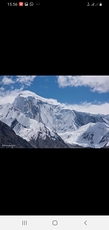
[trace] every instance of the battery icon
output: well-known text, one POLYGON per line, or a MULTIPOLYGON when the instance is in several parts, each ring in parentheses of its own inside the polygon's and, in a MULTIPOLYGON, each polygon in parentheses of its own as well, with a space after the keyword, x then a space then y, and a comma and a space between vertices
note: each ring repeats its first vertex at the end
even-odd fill
POLYGON ((28 2, 25 2, 25 6, 28 6, 28 2))

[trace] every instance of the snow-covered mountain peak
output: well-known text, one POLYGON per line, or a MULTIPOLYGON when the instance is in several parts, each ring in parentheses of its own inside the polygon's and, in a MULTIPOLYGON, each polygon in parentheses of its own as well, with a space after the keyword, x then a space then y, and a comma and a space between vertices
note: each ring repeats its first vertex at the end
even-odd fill
POLYGON ((40 96, 35 93, 28 90, 24 90, 26 91, 20 91, 22 92, 18 94, 13 103, 14 105, 18 99, 19 101, 19 98, 24 98, 30 100, 34 100, 38 101, 38 100, 49 104, 56 105, 61 105, 61 103, 60 103, 56 100, 55 99, 51 99, 45 98, 40 96))
POLYGON ((35 141, 37 142, 37 139, 39 139, 39 143, 38 145, 41 146, 41 142, 43 140, 49 147, 53 145, 53 143, 59 147, 59 146, 63 146, 68 147, 64 142, 58 135, 58 134, 48 127, 42 122, 30 118, 30 116, 28 117, 17 108, 15 107, 11 104, 7 104, 0 106, 0 120, 12 128, 17 135, 18 135, 29 142, 32 141, 34 142, 33 145, 36 146, 35 141), (42 140, 40 141, 40 138, 42 140))
POLYGON ((27 117, 35 120, 39 122, 41 122, 51 129, 57 132, 57 133, 61 133, 78 129, 78 128, 91 122, 92 123, 100 122, 103 123, 107 123, 109 119, 107 117, 104 121, 104 117, 99 115, 90 114, 76 111, 69 108, 60 103, 53 99, 49 99, 39 96, 33 92, 27 90, 20 92, 20 93, 15 99, 13 103, 13 106, 18 109, 27 117))

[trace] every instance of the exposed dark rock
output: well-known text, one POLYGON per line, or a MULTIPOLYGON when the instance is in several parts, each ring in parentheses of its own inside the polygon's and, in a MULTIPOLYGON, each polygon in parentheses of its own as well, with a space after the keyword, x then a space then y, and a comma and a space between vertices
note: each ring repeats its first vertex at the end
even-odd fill
POLYGON ((29 143, 35 147, 36 148, 71 148, 59 137, 56 139, 55 140, 48 136, 46 136, 46 139, 42 139, 40 136, 40 132, 37 138, 37 140, 33 139, 31 139, 29 143))
POLYGON ((17 123, 18 125, 18 122, 16 118, 11 124, 10 128, 11 126, 12 130, 16 125, 17 123))
POLYGON ((25 140, 19 136, 15 134, 15 132, 6 124, 1 121, 0 122, 0 148, 33 148, 33 146, 25 140))

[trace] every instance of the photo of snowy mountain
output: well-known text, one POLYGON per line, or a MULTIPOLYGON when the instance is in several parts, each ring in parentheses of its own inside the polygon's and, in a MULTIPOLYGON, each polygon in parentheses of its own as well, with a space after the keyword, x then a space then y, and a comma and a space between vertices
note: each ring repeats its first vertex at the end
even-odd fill
POLYGON ((16 148, 109 148, 109 80, 109 76, 0 76, 0 148, 13 146, 16 148), (10 133, 12 133, 12 137, 16 137, 14 139, 10 139, 10 133), (6 128, 8 132, 4 132, 6 128), (7 135, 9 130, 9 136, 7 135))

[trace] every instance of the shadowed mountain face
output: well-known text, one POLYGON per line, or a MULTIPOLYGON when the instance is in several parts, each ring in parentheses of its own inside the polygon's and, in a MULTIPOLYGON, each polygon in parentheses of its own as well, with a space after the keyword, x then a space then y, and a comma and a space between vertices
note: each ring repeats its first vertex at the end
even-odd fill
POLYGON ((39 132, 37 139, 32 139, 28 142, 19 136, 15 134, 15 132, 6 124, 1 121, 0 122, 0 148, 69 148, 67 144, 65 144, 63 140, 59 137, 55 140, 56 139, 52 139, 48 136, 46 136, 46 139, 42 139, 39 132))
POLYGON ((17 136, 13 130, 7 125, 4 123, 0 121, 0 148, 33 148, 31 144, 30 144, 25 140, 19 136, 17 136))
POLYGON ((58 138, 54 139, 53 139, 48 136, 47 135, 45 139, 43 139, 40 137, 40 133, 39 132, 37 139, 35 140, 36 139, 31 139, 29 143, 35 147, 36 148, 70 148, 58 135, 58 138))

